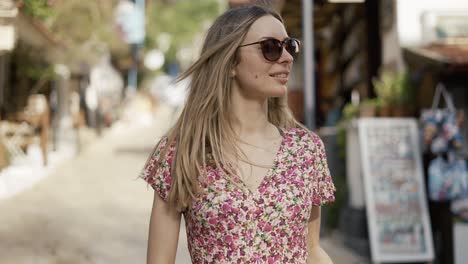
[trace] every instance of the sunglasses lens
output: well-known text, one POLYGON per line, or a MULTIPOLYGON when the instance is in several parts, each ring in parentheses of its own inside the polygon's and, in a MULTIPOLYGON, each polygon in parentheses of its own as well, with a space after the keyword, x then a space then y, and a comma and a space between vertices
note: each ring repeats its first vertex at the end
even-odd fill
POLYGON ((273 39, 268 39, 261 42, 261 47, 263 55, 267 60, 272 61, 276 61, 281 57, 282 51, 283 49, 282 44, 279 40, 273 39))
POLYGON ((288 39, 286 43, 285 47, 289 54, 295 59, 299 53, 300 49, 300 45, 298 41, 299 40, 293 39, 288 39))

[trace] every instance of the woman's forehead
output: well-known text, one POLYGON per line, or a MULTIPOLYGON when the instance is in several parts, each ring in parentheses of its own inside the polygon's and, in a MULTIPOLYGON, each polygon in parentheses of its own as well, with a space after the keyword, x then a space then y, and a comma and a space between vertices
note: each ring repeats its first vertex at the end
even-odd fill
POLYGON ((283 24, 279 20, 272 16, 268 15, 269 16, 264 16, 256 20, 252 25, 247 33, 245 38, 245 42, 249 42, 258 41, 263 38, 272 37, 281 40, 285 39, 288 36, 283 24))

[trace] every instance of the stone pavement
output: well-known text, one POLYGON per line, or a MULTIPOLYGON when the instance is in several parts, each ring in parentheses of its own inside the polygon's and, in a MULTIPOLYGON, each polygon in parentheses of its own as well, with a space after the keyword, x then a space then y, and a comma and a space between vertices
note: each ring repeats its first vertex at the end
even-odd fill
MULTIPOLYGON (((152 202, 152 189, 146 186, 137 176, 157 140, 167 128, 171 118, 172 110, 161 106, 156 113, 156 121, 150 126, 133 125, 129 123, 120 123, 84 149, 79 156, 64 163, 29 189, 23 191, 11 197, 0 200, 0 264, 30 264, 121 263, 145 263, 148 224, 152 202)), ((339 237, 334 236, 323 240, 324 247, 336 263, 366 263, 347 250, 341 245, 339 237)), ((177 263, 190 263, 183 224, 180 236, 177 263)))

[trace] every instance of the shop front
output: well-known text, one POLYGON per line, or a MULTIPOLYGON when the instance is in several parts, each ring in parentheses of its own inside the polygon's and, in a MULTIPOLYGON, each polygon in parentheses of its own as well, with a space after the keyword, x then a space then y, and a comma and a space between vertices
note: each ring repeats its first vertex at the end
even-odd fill
MULTIPOLYGON (((450 43, 449 39, 435 44, 431 44, 419 47, 405 48, 404 55, 410 73, 418 79, 419 104, 422 109, 432 107, 433 98, 437 92, 436 87, 445 87, 453 103, 457 126, 460 131, 460 145, 455 148, 449 148, 442 154, 448 165, 447 170, 456 163, 451 161, 448 155, 455 154, 457 159, 465 161, 468 157, 468 145, 466 141, 468 134, 468 128, 464 119, 468 112, 468 42, 450 43)), ((463 249, 468 239, 467 233, 468 227, 468 194, 463 195, 444 200, 440 199, 429 200, 429 207, 431 214, 431 219, 437 251, 442 263, 462 263, 468 257, 463 249)), ((434 175, 429 174, 431 165, 441 154, 428 147, 423 153, 426 176, 426 181, 430 190, 434 175)), ((439 108, 448 109, 449 105, 441 97, 439 108)), ((468 24, 468 18, 463 22, 468 24)), ((449 139, 453 142, 457 139, 449 139)), ((465 166, 465 174, 468 173, 465 166)), ((430 146, 435 145, 434 141, 430 146)), ((443 177, 450 177, 448 174, 443 177)))
POLYGON ((467 73, 468 67, 467 15, 468 5, 455 1, 425 1, 424 5, 409 1, 383 1, 379 1, 380 19, 379 33, 381 37, 381 64, 378 77, 373 80, 371 88, 377 102, 369 102, 376 111, 362 111, 370 106, 363 100, 354 104, 347 104, 342 114, 352 116, 346 130, 348 206, 343 210, 341 230, 348 239, 348 245, 364 254, 366 247, 375 262, 376 254, 387 252, 388 260, 416 263, 464 263, 468 257, 465 250, 468 239, 467 210, 467 187, 468 173, 466 165, 467 155, 467 127, 464 118, 467 114, 468 96, 468 84, 467 73), (395 156, 388 152, 378 165, 372 165, 372 160, 391 150, 398 145, 395 156), (407 254, 410 248, 415 248, 419 256, 414 258, 407 254), (393 143, 369 156, 374 151, 391 139, 393 143), (379 141, 372 143, 373 134, 379 134, 379 141), (393 212, 396 218, 392 220, 390 213, 385 219, 386 212, 393 212), (406 213, 401 213, 402 208, 414 208, 406 213), (408 127, 404 123, 410 120, 415 124, 408 127), (392 168, 385 170, 386 164, 392 164, 392 168), (381 133, 378 127, 387 127, 381 133), (397 249, 407 242, 407 247, 397 249), (419 200, 419 207, 412 202, 419 200), (417 217, 412 216, 414 212, 419 212, 417 217), (405 111, 397 111, 401 106, 405 111), (406 261, 400 256, 407 256, 406 261), (415 125, 417 129, 409 128, 415 125))
MULTIPOLYGON (((53 81, 56 77, 53 66, 63 51, 63 47, 45 27, 38 21, 25 14, 12 0, 11 10, 0 10, 0 14, 14 14, 8 19, 12 34, 12 44, 9 51, 0 53, 0 138, 4 148, 5 166, 10 163, 27 161, 27 150, 32 144, 39 145, 43 165, 48 164, 48 147, 50 120, 49 96, 51 92, 53 81)), ((1 5, 1 8, 7 9, 8 5, 1 5)), ((6 41, 2 35, 2 42, 6 41)))

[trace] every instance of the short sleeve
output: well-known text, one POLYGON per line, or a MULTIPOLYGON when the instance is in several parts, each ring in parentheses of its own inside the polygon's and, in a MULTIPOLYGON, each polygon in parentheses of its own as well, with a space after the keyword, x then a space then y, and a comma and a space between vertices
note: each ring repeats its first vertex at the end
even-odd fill
POLYGON ((168 201, 172 178, 171 177, 171 166, 174 156, 175 143, 171 145, 166 153, 164 158, 159 162, 161 156, 166 146, 168 141, 167 137, 163 137, 159 142, 155 148, 153 152, 146 163, 140 175, 140 177, 146 181, 160 196, 163 200, 168 201))
POLYGON ((312 145, 314 149, 313 153, 314 159, 311 173, 313 177, 312 181, 313 195, 313 206, 320 206, 334 201, 335 197, 334 193, 336 189, 333 183, 328 164, 324 145, 320 137, 312 133, 312 145))

